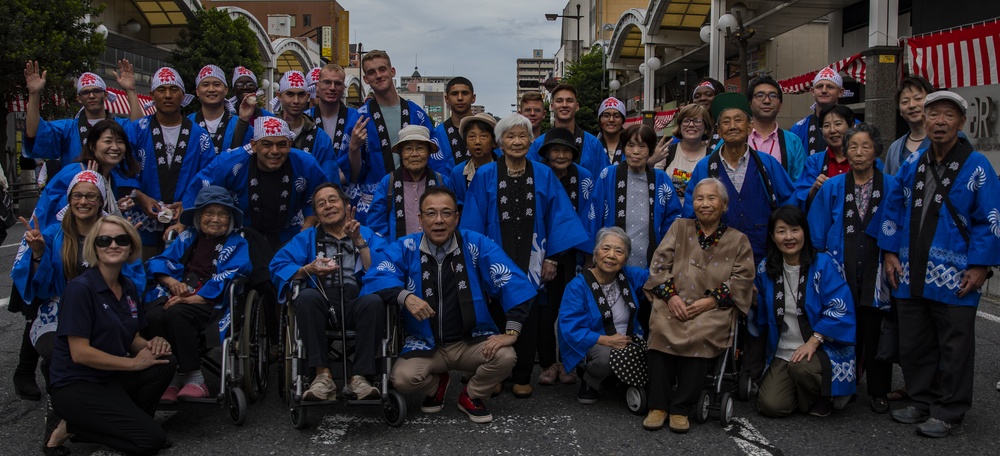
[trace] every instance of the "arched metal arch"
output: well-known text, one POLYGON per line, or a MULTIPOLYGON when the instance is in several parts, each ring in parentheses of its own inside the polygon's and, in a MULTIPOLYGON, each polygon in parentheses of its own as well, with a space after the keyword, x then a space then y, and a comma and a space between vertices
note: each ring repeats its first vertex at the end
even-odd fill
POLYGON ((276 56, 274 47, 271 42, 267 33, 267 29, 248 11, 242 8, 227 6, 222 6, 218 9, 228 12, 231 18, 235 19, 241 17, 245 18, 248 22, 251 29, 255 34, 262 59, 272 65, 276 56))
POLYGON ((638 8, 633 8, 624 12, 620 17, 616 25, 611 39, 609 56, 611 61, 620 60, 622 48, 626 39, 634 27, 638 29, 642 37, 642 41, 645 42, 646 32, 646 28, 644 24, 644 12, 638 8))
POLYGON ((274 50, 272 64, 278 58, 286 52, 291 52, 302 64, 304 71, 314 67, 320 66, 320 62, 310 58, 307 48, 302 43, 295 39, 291 38, 279 38, 272 42, 274 50))

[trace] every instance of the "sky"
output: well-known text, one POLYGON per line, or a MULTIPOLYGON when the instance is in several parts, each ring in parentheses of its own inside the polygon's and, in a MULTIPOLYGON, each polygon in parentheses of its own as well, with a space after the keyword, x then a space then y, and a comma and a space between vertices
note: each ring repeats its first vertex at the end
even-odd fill
POLYGON ((470 0, 337 0, 350 14, 350 37, 352 43, 362 42, 365 50, 382 49, 387 51, 398 76, 413 74, 415 62, 423 76, 465 76, 473 83, 478 104, 501 119, 512 112, 511 104, 516 102, 516 58, 531 58, 533 49, 542 48, 545 57, 551 58, 557 52, 560 36, 560 22, 547 22, 544 13, 560 13, 567 2, 563 0, 504 0, 492 1, 470 0))

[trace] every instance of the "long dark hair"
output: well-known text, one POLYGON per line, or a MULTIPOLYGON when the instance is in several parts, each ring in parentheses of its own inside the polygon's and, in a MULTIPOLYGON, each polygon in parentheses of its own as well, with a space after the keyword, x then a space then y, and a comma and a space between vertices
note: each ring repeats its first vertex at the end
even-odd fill
POLYGON ((773 238, 773 233, 777 222, 782 221, 791 226, 801 228, 804 235, 803 246, 799 254, 800 271, 806 271, 815 260, 816 256, 816 250, 812 243, 806 214, 796 206, 786 205, 777 208, 771 213, 768 224, 768 232, 766 240, 766 249, 765 272, 770 279, 775 280, 782 274, 784 261, 782 253, 778 248, 773 238))
POLYGON ((90 129, 87 138, 87 143, 77 160, 81 163, 85 164, 90 160, 96 161, 94 149, 97 143, 104 132, 110 130, 115 137, 124 141, 125 147, 123 160, 117 166, 121 174, 127 177, 135 177, 141 170, 141 165, 135 156, 130 142, 123 127, 115 121, 106 119, 98 122, 90 129))

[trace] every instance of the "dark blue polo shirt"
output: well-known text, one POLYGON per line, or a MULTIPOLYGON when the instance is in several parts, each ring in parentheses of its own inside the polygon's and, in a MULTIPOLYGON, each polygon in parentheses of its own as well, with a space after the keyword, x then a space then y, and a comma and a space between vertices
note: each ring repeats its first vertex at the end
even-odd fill
POLYGON ((73 362, 69 351, 68 336, 76 336, 89 339, 91 346, 114 356, 128 357, 130 346, 139 330, 145 327, 146 319, 134 284, 123 275, 118 277, 123 291, 121 299, 117 299, 104 280, 98 268, 94 267, 87 270, 67 284, 60 303, 58 319, 57 338, 54 344, 51 367, 51 386, 56 388, 80 381, 103 383, 111 379, 115 372, 96 369, 73 362))

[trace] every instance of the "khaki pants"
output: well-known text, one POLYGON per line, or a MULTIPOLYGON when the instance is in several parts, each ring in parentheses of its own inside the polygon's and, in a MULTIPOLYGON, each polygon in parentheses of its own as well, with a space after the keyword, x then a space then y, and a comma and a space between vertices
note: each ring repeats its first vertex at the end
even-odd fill
POLYGON ((776 418, 791 415, 797 407, 802 413, 808 411, 810 405, 821 394, 822 376, 822 365, 815 353, 810 362, 803 360, 797 363, 793 363, 777 358, 773 360, 760 386, 758 393, 758 410, 765 416, 776 418))
POLYGON ((399 358, 394 364, 391 375, 391 380, 395 388, 402 393, 419 393, 425 396, 432 396, 437 392, 439 374, 454 370, 474 373, 467 385, 468 395, 473 399, 487 399, 497 384, 503 381, 509 376, 516 361, 515 350, 511 347, 503 347, 490 359, 486 359, 482 354, 485 341, 472 344, 463 341, 447 344, 434 350, 430 356, 425 357, 399 358))

